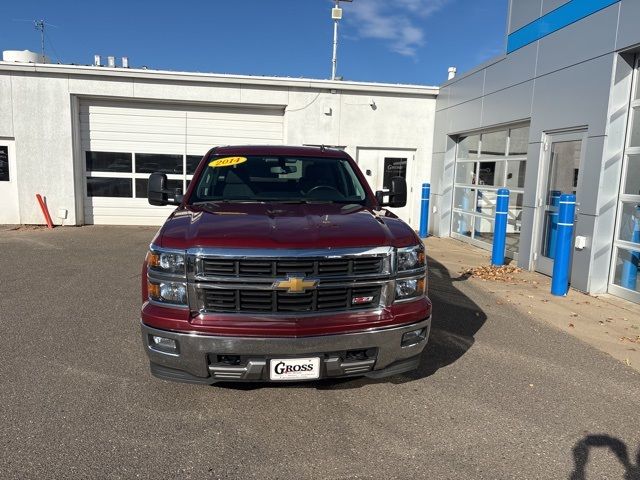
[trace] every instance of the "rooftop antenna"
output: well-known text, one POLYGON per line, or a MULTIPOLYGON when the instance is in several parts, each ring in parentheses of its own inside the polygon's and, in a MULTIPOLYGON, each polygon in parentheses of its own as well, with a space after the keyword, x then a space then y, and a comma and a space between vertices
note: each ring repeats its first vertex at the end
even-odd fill
POLYGON ((32 22, 34 26, 35 30, 40 31, 41 55, 42 59, 44 62, 45 54, 45 27, 53 27, 58 28, 57 26, 46 22, 44 19, 36 20, 27 20, 19 19, 13 21, 23 21, 32 22))
POLYGON ((336 76, 337 66, 337 57, 338 35, 338 24, 342 17, 342 10, 339 5, 341 1, 344 2, 351 2, 354 0, 333 0, 335 5, 332 9, 332 18, 334 21, 333 49, 332 66, 332 71, 331 80, 337 80, 336 76))

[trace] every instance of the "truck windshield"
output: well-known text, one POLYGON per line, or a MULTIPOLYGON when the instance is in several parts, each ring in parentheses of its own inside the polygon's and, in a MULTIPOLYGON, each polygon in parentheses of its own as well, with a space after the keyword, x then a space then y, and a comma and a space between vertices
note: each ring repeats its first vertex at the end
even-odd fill
POLYGON ((223 201, 264 201, 287 202, 331 202, 364 204, 366 200, 365 190, 348 161, 343 159, 306 157, 272 156, 244 156, 228 157, 214 156, 209 159, 189 200, 189 204, 223 201))

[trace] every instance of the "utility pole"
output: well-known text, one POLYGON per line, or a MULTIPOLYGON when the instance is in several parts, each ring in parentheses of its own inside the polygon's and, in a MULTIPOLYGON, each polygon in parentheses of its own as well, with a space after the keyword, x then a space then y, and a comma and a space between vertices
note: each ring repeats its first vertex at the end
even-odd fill
POLYGON ((334 0, 335 5, 332 9, 332 18, 334 21, 333 49, 332 64, 332 69, 331 80, 335 80, 337 71, 337 58, 338 36, 338 24, 342 17, 342 10, 339 5, 340 2, 351 2, 354 0, 334 0))

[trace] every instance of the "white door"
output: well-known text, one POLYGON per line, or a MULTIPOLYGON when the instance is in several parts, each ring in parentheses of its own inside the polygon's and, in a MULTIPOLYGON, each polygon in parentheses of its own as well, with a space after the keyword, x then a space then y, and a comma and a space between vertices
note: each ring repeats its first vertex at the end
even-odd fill
POLYGON ((96 101, 81 102, 80 111, 80 132, 85 184, 84 210, 86 223, 103 224, 161 225, 174 207, 157 207, 149 205, 146 197, 148 178, 151 173, 158 172, 167 174, 170 188, 186 189, 202 156, 213 146, 232 144, 283 144, 283 109, 252 107, 222 107, 131 102, 96 101))
POLYGON ((0 139, 0 224, 19 224, 20 220, 18 199, 17 176, 15 156, 14 142, 0 139))
POLYGON ((393 213, 412 226, 413 197, 412 172, 415 155, 415 150, 381 149, 358 148, 357 153, 357 163, 364 174, 371 188, 374 192, 380 190, 388 190, 390 186, 392 177, 400 176, 407 180, 407 206, 400 208, 389 208, 393 213))
POLYGON ((583 141, 586 137, 585 130, 565 133, 549 134, 544 142, 538 196, 538 212, 536 230, 535 269, 543 274, 552 275, 555 252, 560 195, 565 194, 577 194, 580 167, 584 154, 583 141))

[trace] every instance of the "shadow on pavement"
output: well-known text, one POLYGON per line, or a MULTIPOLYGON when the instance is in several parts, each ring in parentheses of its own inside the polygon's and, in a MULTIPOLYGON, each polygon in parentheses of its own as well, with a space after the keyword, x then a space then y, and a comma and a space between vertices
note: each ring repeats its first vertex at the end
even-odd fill
POLYGON ((605 434, 588 435, 576 443, 573 449, 573 454, 575 467, 569 478, 571 480, 585 480, 587 477, 586 472, 590 450, 596 448, 608 448, 616 457, 621 464, 625 469, 624 480, 640 480, 640 447, 636 455, 635 464, 632 463, 629 455, 627 446, 623 441, 605 434))
POLYGON ((467 352, 475 342, 474 336, 484 324, 487 317, 480 307, 455 287, 455 283, 464 279, 460 277, 452 279, 447 269, 441 264, 429 257, 429 296, 433 303, 432 329, 428 343, 423 353, 419 368, 414 371, 381 379, 370 379, 366 377, 359 377, 321 380, 313 383, 265 384, 248 384, 218 383, 217 387, 246 390, 265 388, 287 388, 314 387, 320 390, 330 390, 359 388, 366 385, 382 383, 402 384, 431 376, 439 369, 455 362, 467 352))

